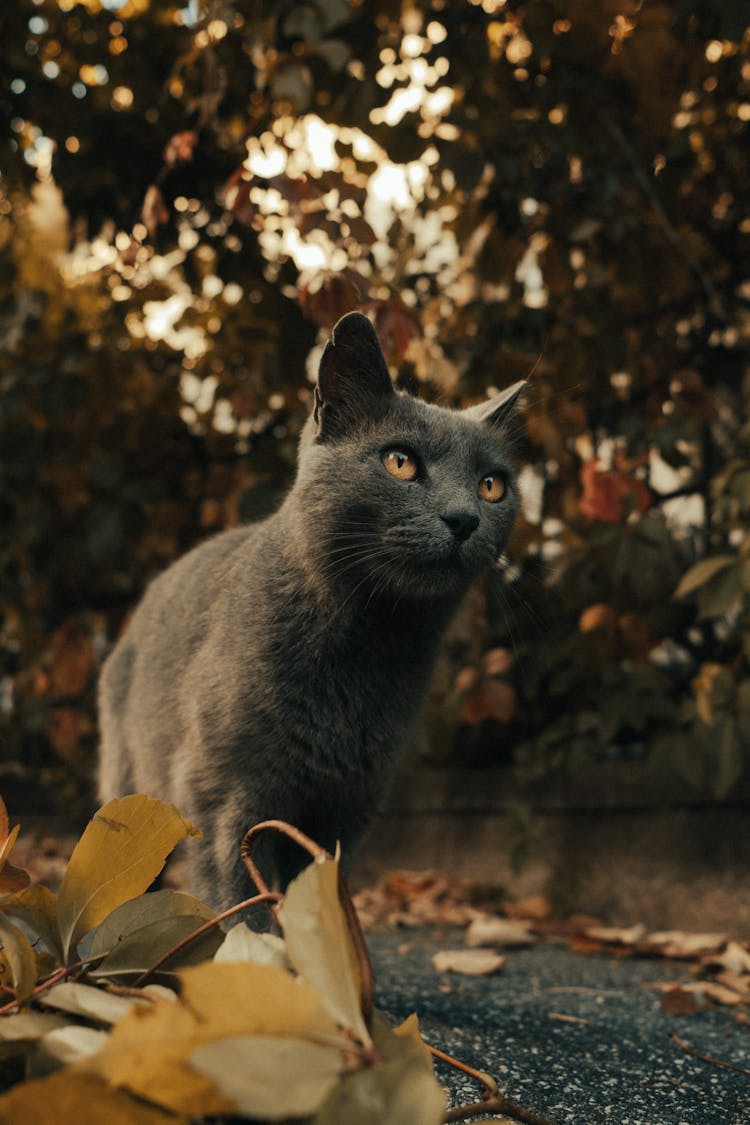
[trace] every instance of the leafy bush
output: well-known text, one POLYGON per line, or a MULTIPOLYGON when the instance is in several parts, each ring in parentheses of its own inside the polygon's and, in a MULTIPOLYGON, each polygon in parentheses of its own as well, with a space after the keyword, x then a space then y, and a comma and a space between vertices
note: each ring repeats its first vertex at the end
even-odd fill
POLYGON ((443 400, 461 403, 531 372, 524 436, 517 447, 527 501, 502 586, 492 580, 469 604, 448 645, 424 739, 431 757, 453 754, 457 729, 469 758, 500 763, 513 753, 526 776, 575 771, 612 759, 628 761, 671 792, 682 783, 722 798, 741 782, 748 751, 747 481, 748 315, 743 199, 748 187, 748 38, 738 5, 704 4, 418 0, 410 7, 313 0, 300 4, 153 4, 148 0, 20 0, 0 11, 6 136, 0 139, 0 458, 3 774, 20 799, 30 773, 56 807, 85 806, 94 745, 93 684, 99 661, 149 577, 204 533, 268 512, 290 478, 317 348, 338 315, 357 305, 372 315, 397 378, 443 400))

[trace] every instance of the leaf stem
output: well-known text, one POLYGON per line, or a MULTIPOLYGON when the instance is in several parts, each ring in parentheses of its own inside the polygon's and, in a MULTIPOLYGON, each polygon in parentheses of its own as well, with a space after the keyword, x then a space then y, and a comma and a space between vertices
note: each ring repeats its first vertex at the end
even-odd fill
MULTIPOLYGON (((338 893, 358 963, 360 982, 360 1005, 366 1026, 370 1028, 374 1005, 374 974, 359 920, 343 875, 339 869, 338 893)), ((256 824, 247 831, 241 844, 241 856, 249 873, 259 890, 267 892, 268 888, 253 859, 253 849, 256 837, 263 832, 271 830, 280 832, 297 843, 315 859, 333 858, 328 851, 294 826, 282 820, 268 820, 256 824)))
POLYGON ((701 1053, 682 1040, 676 1033, 672 1032, 670 1037, 680 1049, 692 1056, 708 1064, 742 1073, 747 1075, 750 1074, 750 1069, 724 1060, 701 1053))
POLYGON ((489 1114, 502 1114, 507 1118, 511 1118, 525 1125, 556 1125, 548 1119, 538 1115, 515 1104, 501 1095, 497 1095, 478 1102, 452 1108, 446 1112, 443 1121, 448 1122, 460 1121, 472 1117, 489 1114))
POLYGON ((142 988, 152 975, 177 953, 191 943, 235 914, 248 908, 268 902, 278 902, 284 897, 278 893, 266 890, 218 914, 187 935, 169 949, 133 982, 132 989, 142 988))

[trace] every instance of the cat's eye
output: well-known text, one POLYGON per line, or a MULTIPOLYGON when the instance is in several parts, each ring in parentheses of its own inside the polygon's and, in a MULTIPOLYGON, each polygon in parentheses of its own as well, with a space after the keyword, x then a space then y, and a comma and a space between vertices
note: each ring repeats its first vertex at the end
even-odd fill
POLYGON ((386 469, 392 476, 404 481, 410 481, 415 479, 418 473, 418 465, 414 455, 403 449, 396 448, 385 451, 381 458, 386 469))
POLYGON ((506 484, 504 476, 499 473, 484 475, 479 482, 477 491, 480 498, 491 503, 496 503, 503 499, 506 491, 506 484))

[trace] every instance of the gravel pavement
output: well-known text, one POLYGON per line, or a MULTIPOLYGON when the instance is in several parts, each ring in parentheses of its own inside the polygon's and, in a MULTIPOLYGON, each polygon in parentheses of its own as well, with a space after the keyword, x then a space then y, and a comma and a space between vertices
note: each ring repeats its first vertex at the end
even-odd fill
MULTIPOLYGON (((669 1037, 673 1033, 699 1053, 750 1070, 750 1025, 742 1026, 728 1008, 704 1010, 692 1016, 671 1017, 663 1013, 659 991, 643 987, 650 982, 690 981, 688 966, 656 959, 618 958, 602 954, 580 954, 548 942, 529 950, 509 951, 506 968, 488 978, 435 973, 430 956, 439 949, 460 948, 464 941, 461 932, 394 931, 367 934, 375 972, 378 1006, 399 1020, 416 1010, 425 1040, 495 1077, 506 1098, 561 1125, 750 1125, 750 1075, 690 1056, 669 1037)), ((439 1078, 449 1087, 454 1104, 476 1102, 481 1094, 473 1081, 439 1066, 439 1078)))

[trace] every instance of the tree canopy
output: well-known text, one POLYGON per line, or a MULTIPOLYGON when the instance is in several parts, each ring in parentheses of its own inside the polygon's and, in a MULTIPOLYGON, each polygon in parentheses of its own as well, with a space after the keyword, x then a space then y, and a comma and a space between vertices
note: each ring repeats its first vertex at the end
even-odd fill
POLYGON ((60 807, 86 790, 95 744, 95 668, 148 579, 199 537, 271 510, 289 481, 319 349, 337 317, 356 306, 373 317, 397 381, 441 402, 463 403, 522 377, 531 380, 517 452, 526 504, 503 576, 476 593, 453 630, 423 740, 433 758, 452 754, 459 728, 465 757, 514 762, 527 778, 623 758, 667 785, 724 798, 740 783, 750 747, 750 507, 748 189, 750 178, 750 38, 740 6, 712 0, 416 0, 371 4, 358 0, 186 0, 11 0, 0 7, 0 103, 7 128, 0 137, 0 712, 3 777, 38 782, 60 807))

